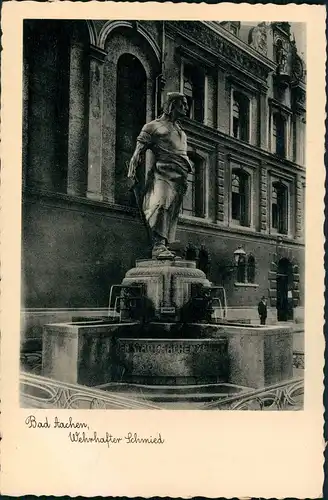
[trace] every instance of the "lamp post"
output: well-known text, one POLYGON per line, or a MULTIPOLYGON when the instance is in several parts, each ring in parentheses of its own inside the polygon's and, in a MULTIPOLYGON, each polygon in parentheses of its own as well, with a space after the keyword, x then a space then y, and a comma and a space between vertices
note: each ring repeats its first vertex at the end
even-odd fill
POLYGON ((225 278, 232 274, 237 268, 238 271, 238 266, 243 260, 245 263, 246 257, 246 253, 242 246, 240 246, 234 251, 233 255, 233 259, 232 263, 227 265, 223 265, 221 268, 221 272, 222 282, 223 284, 225 282, 225 278))
POLYGON ((240 246, 235 250, 234 254, 234 257, 235 267, 236 265, 237 267, 241 260, 245 259, 246 255, 246 253, 244 249, 240 246))

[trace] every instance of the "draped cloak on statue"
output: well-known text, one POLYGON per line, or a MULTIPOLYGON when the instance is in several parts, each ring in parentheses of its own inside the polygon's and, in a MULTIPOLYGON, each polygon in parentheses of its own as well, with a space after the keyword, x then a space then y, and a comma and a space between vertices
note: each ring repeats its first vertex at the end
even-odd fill
POLYGON ((175 240, 175 236, 179 214, 184 196, 187 190, 187 176, 192 170, 192 166, 187 155, 187 140, 186 135, 178 124, 174 126, 170 127, 164 122, 158 119, 158 125, 151 134, 143 129, 137 139, 137 141, 145 145, 154 152, 155 159, 155 163, 148 174, 144 192, 142 208, 147 222, 152 232, 157 234, 171 243, 175 240))

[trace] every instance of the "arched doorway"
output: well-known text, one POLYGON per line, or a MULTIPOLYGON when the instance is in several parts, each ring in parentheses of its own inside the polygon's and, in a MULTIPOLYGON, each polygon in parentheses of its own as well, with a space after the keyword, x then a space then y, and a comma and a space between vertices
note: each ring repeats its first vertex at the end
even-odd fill
MULTIPOLYGON (((147 76, 144 68, 140 61, 133 54, 126 53, 119 58, 117 66, 116 116, 115 180, 115 199, 117 203, 124 205, 134 205, 134 200, 131 193, 128 188, 127 179, 127 169, 126 165, 130 160, 134 150, 137 137, 146 121, 147 76)), ((144 175, 141 164, 138 173, 138 178, 143 181, 144 175)))
POLYGON ((287 321, 293 319, 293 298, 292 294, 293 278, 293 272, 292 265, 289 259, 285 258, 281 258, 278 263, 277 276, 277 317, 278 321, 287 321))

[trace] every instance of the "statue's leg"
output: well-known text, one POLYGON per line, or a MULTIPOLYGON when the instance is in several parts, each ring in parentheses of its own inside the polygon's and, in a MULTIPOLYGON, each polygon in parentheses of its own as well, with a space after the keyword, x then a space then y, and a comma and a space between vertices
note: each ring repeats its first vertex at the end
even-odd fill
POLYGON ((162 246, 166 247, 167 243, 167 242, 166 238, 163 237, 155 231, 153 233, 153 246, 157 246, 158 247, 162 246))
POLYGON ((172 201, 170 208, 170 223, 168 224, 169 228, 168 237, 168 242, 173 244, 176 240, 176 233, 178 222, 178 220, 182 205, 184 196, 186 192, 187 186, 183 179, 178 183, 176 184, 174 192, 174 198, 172 201))
POLYGON ((179 187, 176 181, 176 173, 172 173, 171 164, 168 169, 162 166, 160 170, 154 170, 154 177, 152 187, 148 193, 144 200, 144 212, 147 220, 152 231, 153 239, 153 250, 152 252, 153 258, 174 258, 176 255, 167 248, 168 243, 175 239, 175 234, 179 211, 182 199, 179 187))
POLYGON ((153 242, 152 257, 155 258, 174 258, 175 254, 168 250, 167 247, 167 240, 157 233, 153 231, 153 242))

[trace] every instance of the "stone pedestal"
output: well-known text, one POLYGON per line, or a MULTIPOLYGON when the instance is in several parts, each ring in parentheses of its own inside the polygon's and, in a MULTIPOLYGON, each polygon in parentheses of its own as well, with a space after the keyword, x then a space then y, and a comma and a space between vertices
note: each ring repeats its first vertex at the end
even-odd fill
POLYGON ((164 319, 168 315, 174 320, 180 320, 179 314, 183 306, 185 306, 191 297, 191 285, 202 285, 209 288, 210 284, 205 275, 201 270, 197 269, 195 261, 188 261, 180 259, 170 260, 154 260, 140 260, 136 262, 136 267, 127 272, 122 284, 127 286, 140 285, 144 286, 147 299, 149 301, 154 312, 154 317, 158 319, 164 319))

